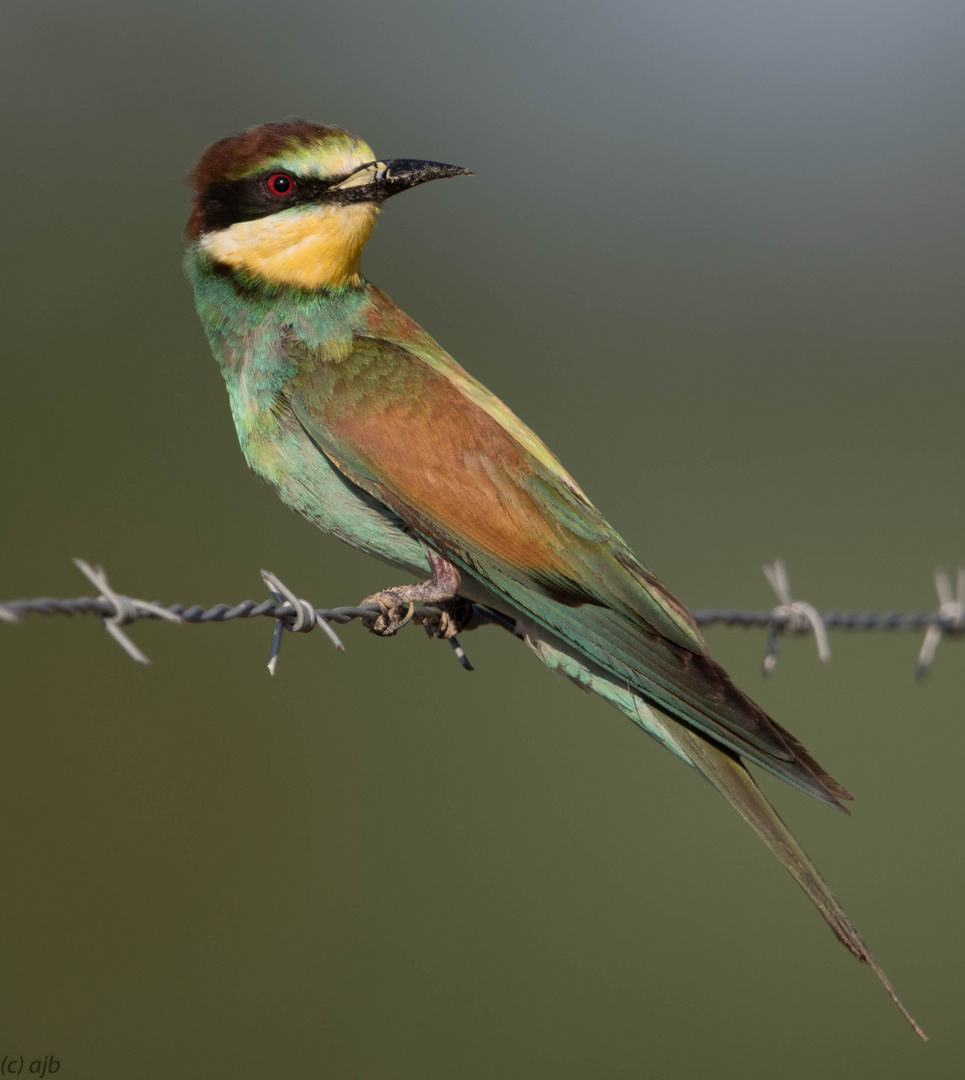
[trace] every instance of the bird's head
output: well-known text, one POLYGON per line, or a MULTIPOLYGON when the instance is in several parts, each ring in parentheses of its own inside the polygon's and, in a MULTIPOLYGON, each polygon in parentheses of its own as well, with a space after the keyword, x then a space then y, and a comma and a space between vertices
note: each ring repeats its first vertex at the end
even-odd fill
POLYGON ((404 159, 377 160, 369 145, 339 128, 301 120, 266 123, 215 142, 202 155, 189 176, 195 199, 186 232, 187 240, 214 261, 231 268, 250 281, 310 290, 343 288, 361 284, 360 251, 372 230, 382 202, 394 194, 433 179, 469 174, 470 170, 442 163, 404 159))

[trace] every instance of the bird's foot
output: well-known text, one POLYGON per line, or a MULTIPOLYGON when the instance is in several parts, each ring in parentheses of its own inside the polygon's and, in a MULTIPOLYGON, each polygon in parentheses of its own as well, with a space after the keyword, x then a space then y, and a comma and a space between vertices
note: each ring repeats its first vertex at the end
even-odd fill
POLYGON ((434 612, 424 614, 422 621, 427 634, 431 638, 451 639, 463 631, 475 629, 479 624, 479 618, 472 602, 459 595, 450 600, 441 602, 433 606, 438 609, 438 615, 434 612))
POLYGON ((414 612, 414 601, 401 598, 398 594, 404 592, 404 588, 388 589, 365 598, 360 605, 379 604, 380 614, 361 618, 362 626, 380 636, 392 636, 410 621, 414 612))
MULTIPOLYGON (((386 589, 371 595, 362 601, 362 605, 377 604, 381 614, 362 619, 363 626, 381 636, 392 636, 412 618, 415 602, 445 605, 454 599, 461 582, 459 572, 451 562, 431 550, 428 555, 433 574, 432 578, 422 583, 386 589)), ((458 630, 454 630, 446 637, 450 637, 458 630)))

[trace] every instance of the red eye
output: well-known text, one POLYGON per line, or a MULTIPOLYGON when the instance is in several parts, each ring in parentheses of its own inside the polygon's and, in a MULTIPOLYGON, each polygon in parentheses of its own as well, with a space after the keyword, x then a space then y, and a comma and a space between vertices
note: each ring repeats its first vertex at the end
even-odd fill
POLYGON ((294 184, 292 177, 284 173, 277 173, 269 176, 266 182, 269 191, 276 196, 284 196, 289 194, 293 190, 294 184))

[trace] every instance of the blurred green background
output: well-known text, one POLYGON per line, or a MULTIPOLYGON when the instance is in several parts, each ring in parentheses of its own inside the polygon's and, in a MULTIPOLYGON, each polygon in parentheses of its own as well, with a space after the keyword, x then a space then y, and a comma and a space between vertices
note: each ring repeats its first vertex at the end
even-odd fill
MULTIPOLYGON (((0 420, 0 598, 89 593, 69 557, 104 562, 117 588, 148 598, 206 604, 265 596, 257 571, 266 566, 318 604, 352 603, 397 576, 303 524, 246 470, 179 264, 188 168, 206 144, 233 130, 294 114, 343 125, 381 154, 457 162, 477 176, 421 189, 390 203, 366 255, 365 272, 542 435, 636 550, 690 606, 771 606, 760 563, 783 554, 795 593, 824 609, 934 608, 932 566, 965 562, 962 330, 965 10, 959 2, 683 2, 334 4, 203 0, 148 3, 8 3, 2 17, 4 350, 0 420)), ((549 676, 521 645, 493 629, 464 637, 475 674, 416 631, 385 642, 349 626, 342 658, 320 636, 287 639, 274 681, 265 672, 271 624, 133 628, 153 666, 135 666, 92 619, 0 627, 3 779, 0 783, 0 1054, 57 1055, 63 1079, 320 1076, 340 1079, 959 1076, 963 1057, 962 643, 944 643, 929 681, 914 684, 917 635, 835 636, 832 666, 820 668, 811 641, 786 641, 774 679, 760 680, 763 633, 720 629, 708 634, 714 654, 859 797, 851 821, 776 783, 766 785, 933 1041, 920 1046, 872 976, 839 947, 785 873, 713 791, 606 707, 549 676)))

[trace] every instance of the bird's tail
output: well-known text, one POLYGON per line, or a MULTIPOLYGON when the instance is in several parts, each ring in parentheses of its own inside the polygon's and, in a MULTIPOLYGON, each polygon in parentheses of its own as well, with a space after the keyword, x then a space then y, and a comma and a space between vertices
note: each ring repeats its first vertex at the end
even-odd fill
POLYGON ((844 910, 810 859, 795 839, 742 763, 704 739, 679 725, 675 725, 674 736, 698 770, 727 800, 753 829, 784 866, 806 894, 827 922, 840 942, 846 946, 857 959, 871 967, 897 1006, 919 1036, 927 1041, 926 1035, 898 997, 889 980, 865 944, 844 910))
POLYGON ((749 824, 804 891, 839 939, 858 960, 870 966, 915 1031, 925 1041, 927 1037, 896 994, 890 982, 863 941, 846 913, 812 862, 777 814, 737 755, 714 744, 705 737, 694 732, 638 694, 627 684, 620 685, 613 677, 544 632, 524 627, 518 630, 547 666, 565 676, 585 690, 598 694, 704 776, 749 824))

